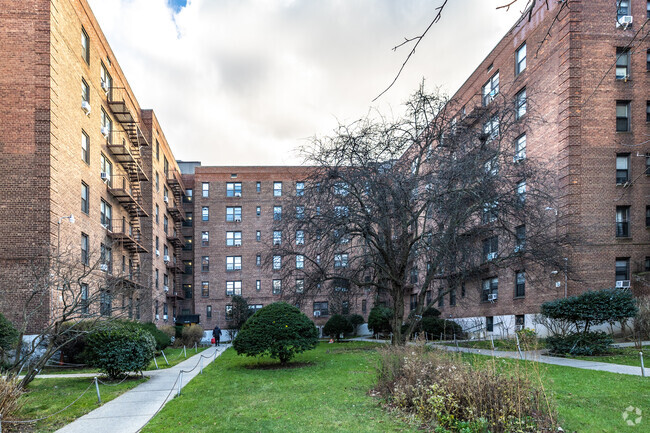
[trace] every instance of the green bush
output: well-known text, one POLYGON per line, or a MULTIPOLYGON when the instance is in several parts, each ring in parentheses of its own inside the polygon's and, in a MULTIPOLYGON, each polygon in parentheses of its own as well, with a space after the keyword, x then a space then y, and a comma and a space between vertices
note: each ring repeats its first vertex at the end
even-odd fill
POLYGON ((104 372, 111 378, 116 378, 124 373, 141 371, 147 367, 154 355, 155 341, 151 333, 139 327, 127 326, 118 324, 91 331, 86 340, 86 348, 84 354, 84 358, 87 364, 104 372))
POLYGON ((57 344, 63 344, 61 351, 66 362, 73 363, 84 363, 82 355, 86 346, 86 340, 88 333, 101 324, 94 320, 82 320, 77 322, 66 322, 62 324, 56 337, 54 343, 57 344))
POLYGON ((233 342, 233 347, 239 355, 254 356, 270 355, 271 358, 279 359, 282 364, 286 363, 296 354, 315 348, 318 341, 318 332, 313 322, 297 308, 283 302, 277 302, 264 307, 251 316, 242 327, 233 342))
POLYGON ((558 335, 554 336, 549 336, 546 341, 547 346, 553 354, 566 354, 578 356, 589 356, 607 353, 610 351, 613 340, 609 334, 600 331, 598 332, 574 333, 563 336, 558 335))
POLYGON ((462 327, 454 321, 442 319, 435 316, 427 316, 422 318, 420 325, 420 329, 428 334, 433 338, 439 338, 442 333, 444 339, 451 339, 455 336, 458 340, 464 337, 464 333, 462 327))
POLYGON ((154 339, 156 344, 156 350, 159 351, 164 349, 171 344, 171 340, 169 336, 164 332, 160 329, 157 328, 155 324, 151 322, 147 323, 137 322, 139 321, 123 320, 120 320, 112 322, 117 325, 122 326, 133 328, 138 328, 146 331, 150 333, 154 339))
POLYGON ((638 310, 632 294, 629 290, 613 289, 606 289, 602 290, 585 292, 579 295, 546 302, 541 305, 541 314, 549 319, 566 320, 574 324, 576 332, 589 332, 591 326, 622 321, 635 316, 638 310))
POLYGON ((439 310, 432 306, 430 306, 424 310, 422 314, 422 317, 438 317, 442 314, 439 310))
POLYGON ((183 327, 182 336, 182 341, 185 346, 192 347, 196 344, 198 345, 203 337, 204 330, 200 325, 196 324, 191 324, 193 325, 183 327))
POLYGON ((19 334, 11 322, 7 319, 0 312, 0 360, 2 360, 6 351, 10 350, 14 344, 15 344, 19 334))
POLYGON ((386 307, 382 306, 378 304, 373 307, 370 312, 368 318, 368 327, 372 330, 373 334, 385 332, 391 332, 392 328, 390 322, 392 315, 392 310, 386 307))
POLYGON ((352 325, 354 334, 355 336, 357 333, 358 326, 359 326, 365 323, 364 317, 358 314, 354 314, 348 317, 348 322, 352 325))
POLYGON ((331 316, 323 328, 323 334, 336 338, 337 342, 340 339, 341 334, 353 332, 353 328, 349 321, 343 316, 338 314, 334 314, 336 315, 331 316))

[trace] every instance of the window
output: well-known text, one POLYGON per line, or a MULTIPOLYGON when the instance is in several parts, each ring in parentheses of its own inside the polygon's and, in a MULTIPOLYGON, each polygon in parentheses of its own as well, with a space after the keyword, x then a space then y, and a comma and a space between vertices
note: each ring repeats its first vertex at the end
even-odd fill
POLYGON ((108 186, 108 187, 112 187, 112 163, 102 154, 100 158, 100 165, 101 175, 104 181, 108 186))
POLYGON ((209 282, 207 281, 202 281, 201 295, 204 299, 205 298, 209 297, 209 282))
POLYGON ((273 244, 276 245, 281 245, 282 241, 282 232, 280 231, 274 231, 273 234, 273 244))
POLYGON ((650 71, 650 49, 648 50, 647 51, 647 56, 646 67, 647 71, 650 71))
POLYGON ((163 162, 164 162, 163 166, 163 170, 166 178, 169 178, 169 163, 166 157, 167 156, 163 156, 163 162))
POLYGON ((296 293, 303 293, 304 291, 304 279, 296 279, 296 283, 295 288, 296 293))
POLYGON ((241 197, 242 193, 242 184, 239 182, 236 183, 232 182, 228 182, 226 185, 226 196, 229 197, 241 197))
POLYGON ((490 141, 496 139, 499 134, 499 120, 498 115, 494 115, 488 120, 483 124, 483 133, 487 136, 485 141, 490 141))
POLYGON ((227 256, 226 259, 226 270, 228 271, 241 270, 241 256, 227 256))
POLYGON ((182 200, 183 203, 192 203, 193 201, 193 190, 191 189, 185 189, 185 193, 182 200))
POLYGON ((444 299, 443 288, 439 288, 438 291, 437 300, 438 298, 438 307, 439 309, 444 307, 444 299))
POLYGON ((86 132, 82 130, 81 143, 81 156, 83 161, 88 164, 90 163, 90 152, 89 148, 90 144, 89 141, 90 141, 89 137, 86 132))
POLYGON ((522 134, 522 135, 518 137, 515 141, 515 149, 514 162, 517 162, 522 160, 526 158, 526 134, 522 134))
POLYGON ((347 183, 345 182, 336 182, 333 187, 333 191, 335 195, 347 196, 349 192, 349 187, 347 183))
POLYGON ((342 301, 341 307, 341 311, 343 315, 348 315, 349 313, 349 301, 342 301))
POLYGON ((282 281, 279 279, 276 279, 272 280, 272 293, 275 295, 281 294, 282 288, 282 281))
POLYGON ((494 236, 487 239, 483 240, 483 261, 486 262, 493 260, 497 258, 498 250, 498 236, 494 236))
POLYGON ((646 104, 646 122, 650 122, 650 101, 647 101, 646 104))
POLYGON ((487 316, 486 319, 486 331, 489 332, 493 332, 494 330, 494 318, 491 316, 487 316))
POLYGON ((159 288, 159 270, 157 269, 155 269, 155 287, 158 288, 159 288))
POLYGON ((169 221, 169 220, 166 214, 165 216, 164 214, 163 219, 163 229, 166 235, 167 233, 168 235, 169 221))
POLYGON ((89 238, 87 234, 83 233, 81 233, 81 263, 85 265, 89 265, 89 238))
POLYGON ((274 206, 273 211, 273 219, 276 221, 280 221, 282 218, 282 207, 280 206, 274 206))
POLYGON ((524 88, 518 92, 515 96, 515 108, 516 112, 515 115, 516 119, 520 119, 522 117, 526 114, 527 104, 526 89, 524 88))
POLYGON ((304 255, 296 255, 296 269, 303 269, 304 267, 304 255))
POLYGON ((410 311, 414 311, 417 307, 417 295, 415 294, 411 294, 410 297, 410 311))
POLYGON ((102 89, 108 94, 108 93, 112 88, 112 78, 108 72, 108 70, 102 61, 101 66, 100 73, 101 85, 102 89))
POLYGON ((81 314, 86 316, 89 312, 89 291, 88 284, 82 282, 81 287, 81 294, 80 298, 81 314))
POLYGON ((627 281, 629 284, 630 276, 630 258, 616 258, 615 265, 615 282, 622 281, 627 281))
POLYGON ((455 306, 456 304, 456 290, 455 288, 451 288, 449 294, 450 307, 451 306, 455 306))
POLYGON ((155 209, 155 220, 156 224, 159 224, 159 215, 160 213, 159 206, 160 205, 156 204, 155 209))
POLYGON ((261 241, 261 231, 257 230, 259 231, 256 231, 256 241, 259 242, 261 241))
POLYGON ((335 217, 340 218, 348 217, 349 214, 349 210, 347 206, 336 206, 335 205, 334 210, 335 217))
POLYGON ((159 174, 157 171, 155 174, 155 183, 156 191, 159 191, 160 189, 159 174))
POLYGON ((314 316, 328 316, 329 314, 328 306, 328 302, 314 302, 313 305, 313 310, 314 316))
POLYGON ((261 256, 262 255, 258 254, 256 256, 256 266, 261 266, 261 256))
POLYGON ((277 197, 282 196, 282 182, 274 182, 273 185, 273 196, 277 197))
POLYGON ((187 237, 186 239, 185 237, 185 243, 183 247, 183 250, 186 251, 190 251, 192 250, 193 242, 191 237, 187 237))
POLYGON ((109 291, 102 290, 100 294, 100 315, 105 316, 111 316, 112 310, 112 297, 109 291))
POLYGON ((304 182, 296 182, 296 196, 303 196, 304 194, 304 182))
POLYGON ((623 184, 629 181, 630 177, 629 167, 630 159, 630 154, 617 154, 616 159, 616 184, 623 184))
POLYGON ((647 3, 647 18, 650 19, 650 0, 648 0, 647 3))
POLYGON ((650 272, 650 256, 646 256, 645 258, 644 271, 646 272, 650 272))
POLYGON ((282 257, 278 255, 274 255, 273 258, 272 266, 273 270, 280 270, 281 268, 282 257))
POLYGON ((81 188, 81 210, 83 213, 88 214, 89 212, 89 190, 88 185, 83 182, 82 181, 81 188))
POLYGON ((337 253, 339 254, 334 254, 334 267, 335 269, 342 268, 347 268, 348 264, 348 254, 346 253, 337 253))
POLYGON ((107 274, 112 274, 112 249, 104 244, 102 243, 100 246, 100 270, 109 273, 107 274))
POLYGON ((489 160, 484 163, 484 169, 485 173, 491 175, 495 176, 498 174, 499 170, 499 165, 497 157, 496 156, 489 159, 489 160))
POLYGON ((411 284, 415 284, 418 282, 419 276, 419 272, 417 267, 414 267, 410 272, 410 280, 411 284))
POLYGON ((623 16, 627 16, 630 15, 629 12, 629 0, 613 0, 616 1, 617 7, 617 21, 620 23, 623 16))
POLYGON ((241 222, 242 218, 242 208, 240 207, 227 207, 226 210, 226 221, 229 222, 241 222))
POLYGON ((260 291, 261 289, 261 280, 256 280, 256 291, 260 291))
POLYGON ((366 313, 367 311, 367 302, 364 298, 364 300, 362 300, 362 303, 361 307, 362 313, 366 313))
POLYGON ((202 256, 201 263, 201 272, 209 272, 209 256, 202 256))
POLYGON ((499 73, 497 72, 482 86, 482 101, 484 106, 487 106, 496 96, 499 92, 499 73))
POLYGON ((100 222, 104 228, 110 231, 112 230, 112 226, 111 222, 112 216, 112 206, 102 199, 100 203, 100 222))
POLYGON ((238 280, 240 281, 226 281, 226 296, 241 296, 242 292, 242 281, 238 280))
POLYGON ((464 298, 465 298, 466 294, 466 286, 464 282, 462 283, 461 284, 461 297, 464 298))
MULTIPOLYGON (((90 101, 90 89, 88 83, 82 77, 82 84, 81 88, 82 92, 82 103, 84 102, 89 103, 90 101)), ((89 114, 89 111, 87 111, 87 114, 89 114)))
POLYGON ((193 271, 193 263, 191 260, 187 260, 183 262, 184 266, 184 273, 188 275, 191 275, 193 271))
POLYGON ((490 278, 482 280, 482 301, 484 302, 491 301, 495 301, 498 290, 498 278, 494 277, 495 278, 490 278))
POLYGON ((185 221, 183 222, 183 226, 186 227, 192 227, 193 225, 193 212, 185 212, 185 221))
POLYGON ((160 159, 160 146, 158 141, 157 139, 155 140, 156 146, 156 160, 159 161, 160 159))
POLYGON ((630 73, 630 52, 628 48, 624 48, 618 47, 616 50, 616 61, 615 76, 617 80, 628 80, 630 73))
POLYGON ((209 221, 209 207, 207 206, 203 206, 202 209, 202 221, 209 221))
POLYGON ((248 305, 248 309, 249 309, 251 315, 263 308, 263 304, 250 304, 252 305, 248 305))
POLYGON ((525 249, 526 239, 526 226, 524 225, 520 225, 515 228, 515 237, 516 235, 515 243, 515 247, 514 251, 517 252, 523 251, 525 249))
POLYGON ((526 44, 525 42, 515 51, 515 75, 518 75, 525 70, 526 66, 526 44))
POLYGON ((482 223, 487 224, 496 220, 497 218, 497 202, 493 202, 491 203, 486 203, 483 208, 482 217, 482 223))
MULTIPOLYGON (((206 308, 206 317, 207 319, 211 319, 212 317, 212 307, 211 305, 207 305, 206 308)), ((228 314, 228 306, 226 306, 226 317, 228 314)))
POLYGON ((515 296, 516 298, 520 298, 525 296, 525 282, 526 280, 525 275, 525 271, 518 271, 517 273, 516 271, 516 276, 515 281, 516 279, 515 288, 515 296))
POLYGON ((259 216, 261 215, 261 208, 262 207, 258 206, 256 208, 256 215, 259 216))
POLYGON ((304 231, 302 230, 297 230, 296 233, 295 241, 296 245, 304 245, 304 231))
POLYGON ((259 193, 261 192, 261 182, 257 181, 259 182, 256 182, 256 192, 259 193))
POLYGON ((204 198, 208 198, 209 196, 209 182, 203 182, 202 185, 202 197, 204 198))
POLYGON ((226 233, 226 245, 229 246, 241 246, 242 244, 242 232, 240 231, 230 231, 226 233))
POLYGON ((630 206, 616 206, 616 237, 630 237, 629 222, 630 206))
POLYGON ((81 29, 81 39, 82 57, 87 64, 89 64, 90 60, 90 46, 89 37, 87 33, 83 27, 81 29))
POLYGON ((522 205, 525 204, 526 198, 526 182, 524 181, 520 181, 517 185, 517 190, 516 190, 518 202, 522 205))
POLYGON ((304 219, 305 214, 304 211, 304 206, 296 206, 296 219, 304 219))
MULTIPOLYGON (((202 231, 201 234, 201 245, 205 247, 205 246, 209 246, 209 231, 202 231)), ((227 233, 231 233, 233 232, 229 232, 227 233)))
POLYGON ((630 132, 630 101, 616 101, 616 132, 630 132))
POLYGON ((646 228, 650 228, 650 206, 646 206, 646 220, 645 222, 646 228))

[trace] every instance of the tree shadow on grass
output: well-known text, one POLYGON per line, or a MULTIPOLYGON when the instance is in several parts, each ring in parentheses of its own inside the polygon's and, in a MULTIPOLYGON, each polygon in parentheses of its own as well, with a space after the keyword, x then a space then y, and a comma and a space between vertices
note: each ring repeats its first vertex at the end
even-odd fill
POLYGON ((265 361, 257 363, 244 365, 244 368, 251 370, 276 370, 295 369, 309 367, 313 366, 317 363, 313 362, 289 362, 285 364, 282 364, 278 362, 265 361))

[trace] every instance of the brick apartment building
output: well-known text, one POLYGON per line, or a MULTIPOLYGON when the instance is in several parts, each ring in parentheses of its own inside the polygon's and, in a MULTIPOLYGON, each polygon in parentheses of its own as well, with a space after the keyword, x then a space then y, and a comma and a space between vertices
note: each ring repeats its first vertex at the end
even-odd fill
POLYGON ((532 111, 544 122, 529 122, 523 134, 516 138, 518 145, 513 161, 519 158, 537 158, 545 161, 557 174, 559 206, 549 210, 557 215, 557 231, 571 234, 578 241, 565 255, 566 268, 550 272, 547 281, 527 282, 525 270, 501 271, 470 283, 464 292, 478 294, 474 299, 462 300, 460 295, 442 300, 438 305, 444 316, 458 319, 470 328, 498 333, 512 332, 516 326, 534 327, 534 317, 543 301, 609 287, 631 287, 635 293, 648 292, 650 266, 650 146, 647 139, 650 122, 650 42, 647 38, 649 32, 650 2, 638 0, 596 0, 588 2, 538 2, 507 34, 487 56, 451 99, 458 108, 457 120, 470 123, 474 110, 489 109, 490 102, 498 96, 512 102, 522 120, 532 111), (485 289, 497 298, 488 302, 480 295, 485 289))
MULTIPOLYGON (((201 167, 199 162, 177 162, 154 113, 140 107, 86 0, 0 0, 0 41, 0 74, 0 165, 3 175, 0 185, 0 312, 17 321, 18 307, 25 297, 24 278, 35 258, 47 259, 58 245, 84 258, 93 251, 103 255, 101 272, 111 273, 134 287, 134 296, 107 300, 113 308, 125 307, 132 318, 162 324, 199 322, 206 330, 217 324, 226 329, 230 295, 242 294, 255 309, 280 299, 273 271, 258 265, 274 242, 274 212, 305 177, 306 167, 201 167)), ((630 286, 637 293, 647 289, 650 266, 650 187, 647 130, 650 119, 650 46, 647 23, 650 3, 639 0, 592 0, 548 3, 540 2, 494 48, 453 97, 461 117, 470 115, 474 107, 486 105, 498 93, 539 114, 546 122, 530 127, 520 139, 520 157, 546 159, 556 169, 559 189, 558 218, 558 232, 574 234, 581 241, 565 254, 570 274, 565 283, 566 269, 558 269, 544 282, 532 284, 513 271, 501 271, 472 283, 477 294, 485 288, 499 296, 491 302, 468 300, 451 305, 448 298, 439 305, 445 316, 465 320, 468 327, 478 322, 497 333, 521 325, 529 326, 542 301, 593 289, 630 286)), ((325 322, 329 307, 324 297, 299 306, 320 325, 325 322)), ((372 293, 349 301, 348 310, 366 315, 373 303, 372 293)), ((54 305, 43 305, 43 319, 54 305)))

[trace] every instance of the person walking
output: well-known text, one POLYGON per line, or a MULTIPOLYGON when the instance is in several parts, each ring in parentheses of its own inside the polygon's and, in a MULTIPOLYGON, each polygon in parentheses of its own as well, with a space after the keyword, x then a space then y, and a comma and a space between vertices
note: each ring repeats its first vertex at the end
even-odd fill
POLYGON ((216 347, 217 346, 219 346, 220 340, 221 330, 217 324, 213 330, 213 335, 216 347))

